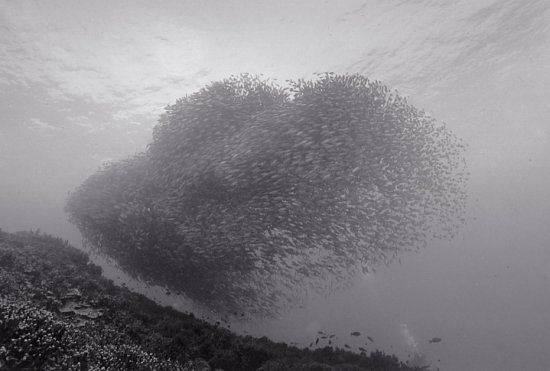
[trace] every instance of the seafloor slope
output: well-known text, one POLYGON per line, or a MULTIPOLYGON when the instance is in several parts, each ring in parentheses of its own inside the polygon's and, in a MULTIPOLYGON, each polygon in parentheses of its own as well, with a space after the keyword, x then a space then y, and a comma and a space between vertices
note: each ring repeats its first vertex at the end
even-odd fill
POLYGON ((32 232, 9 234, 0 230, 0 369, 83 370, 213 370, 411 370, 396 358, 377 351, 367 356, 331 348, 304 350, 281 343, 275 343, 267 339, 239 336, 222 327, 212 325, 189 314, 181 313, 167 307, 162 307, 143 296, 117 286, 101 276, 101 268, 90 263, 86 254, 72 247, 59 238, 32 232))

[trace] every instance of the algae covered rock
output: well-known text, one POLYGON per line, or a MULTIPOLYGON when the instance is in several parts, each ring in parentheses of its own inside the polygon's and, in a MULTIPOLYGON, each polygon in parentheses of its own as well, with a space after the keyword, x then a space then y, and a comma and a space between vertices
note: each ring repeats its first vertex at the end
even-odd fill
POLYGON ((463 158, 464 146, 445 126, 408 104, 406 100, 379 83, 358 75, 324 74, 313 80, 289 81, 286 89, 257 77, 243 75, 213 83, 167 107, 154 130, 153 138, 146 151, 132 158, 108 165, 85 181, 69 198, 67 209, 71 220, 95 250, 113 258, 132 275, 182 293, 210 308, 225 312, 244 310, 267 314, 276 312, 304 290, 327 291, 347 283, 358 272, 392 260, 404 251, 420 248, 432 237, 449 237, 453 235, 464 208, 465 163, 463 158))

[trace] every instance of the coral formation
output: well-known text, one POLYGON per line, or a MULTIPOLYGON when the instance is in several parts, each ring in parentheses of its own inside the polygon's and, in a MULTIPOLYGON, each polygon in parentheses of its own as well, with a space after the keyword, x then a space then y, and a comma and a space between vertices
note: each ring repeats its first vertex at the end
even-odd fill
POLYGON ((369 356, 356 354, 339 349, 328 348, 309 350, 272 342, 267 339, 237 336, 227 329, 196 318, 191 313, 181 313, 167 307, 161 307, 143 296, 115 286, 112 282, 102 277, 100 268, 90 263, 86 254, 69 246, 67 242, 57 238, 32 232, 11 234, 0 231, 0 369, 81 370, 258 370, 411 370, 396 358, 379 352, 372 352, 369 356))

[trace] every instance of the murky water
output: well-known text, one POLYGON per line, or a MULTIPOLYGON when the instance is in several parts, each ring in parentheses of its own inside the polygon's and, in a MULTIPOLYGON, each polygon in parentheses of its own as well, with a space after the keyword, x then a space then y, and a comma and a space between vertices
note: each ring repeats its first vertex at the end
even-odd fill
MULTIPOLYGON (((360 278, 353 288, 326 298, 312 298, 310 303, 280 319, 261 323, 233 323, 235 330, 307 346, 318 337, 318 330, 334 335, 334 344, 394 352, 405 359, 421 353, 430 364, 443 370, 550 370, 550 357, 546 351, 550 337, 550 198, 546 193, 550 186, 550 106, 546 103, 550 92, 550 20, 548 6, 544 1, 427 2, 337 1, 250 5, 240 2, 210 6, 194 3, 168 2, 156 7, 134 2, 119 2, 114 8, 97 1, 84 7, 60 3, 4 2, 0 3, 0 121, 0 228, 10 231, 37 228, 80 244, 78 232, 66 222, 63 207, 67 194, 106 160, 124 158, 145 147, 162 106, 210 81, 242 70, 280 78, 309 77, 317 71, 358 72, 376 78, 410 97, 410 101, 443 122, 469 145, 466 158, 471 171, 466 223, 453 241, 432 241, 426 249, 402 256, 402 261, 360 278), (132 15, 133 22, 121 22, 121 14, 132 15)), ((157 293, 157 299, 188 310, 174 298, 157 293)), ((115 281, 120 274, 107 270, 115 281)))

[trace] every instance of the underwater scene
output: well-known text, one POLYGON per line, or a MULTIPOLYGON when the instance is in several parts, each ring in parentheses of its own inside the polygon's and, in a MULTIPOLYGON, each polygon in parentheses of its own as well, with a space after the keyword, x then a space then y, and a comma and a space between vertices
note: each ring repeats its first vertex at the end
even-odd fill
POLYGON ((336 0, 228 1, 0 1, 0 291, 0 370, 550 370, 550 319, 550 187, 550 3, 540 0, 427 1, 336 0))

